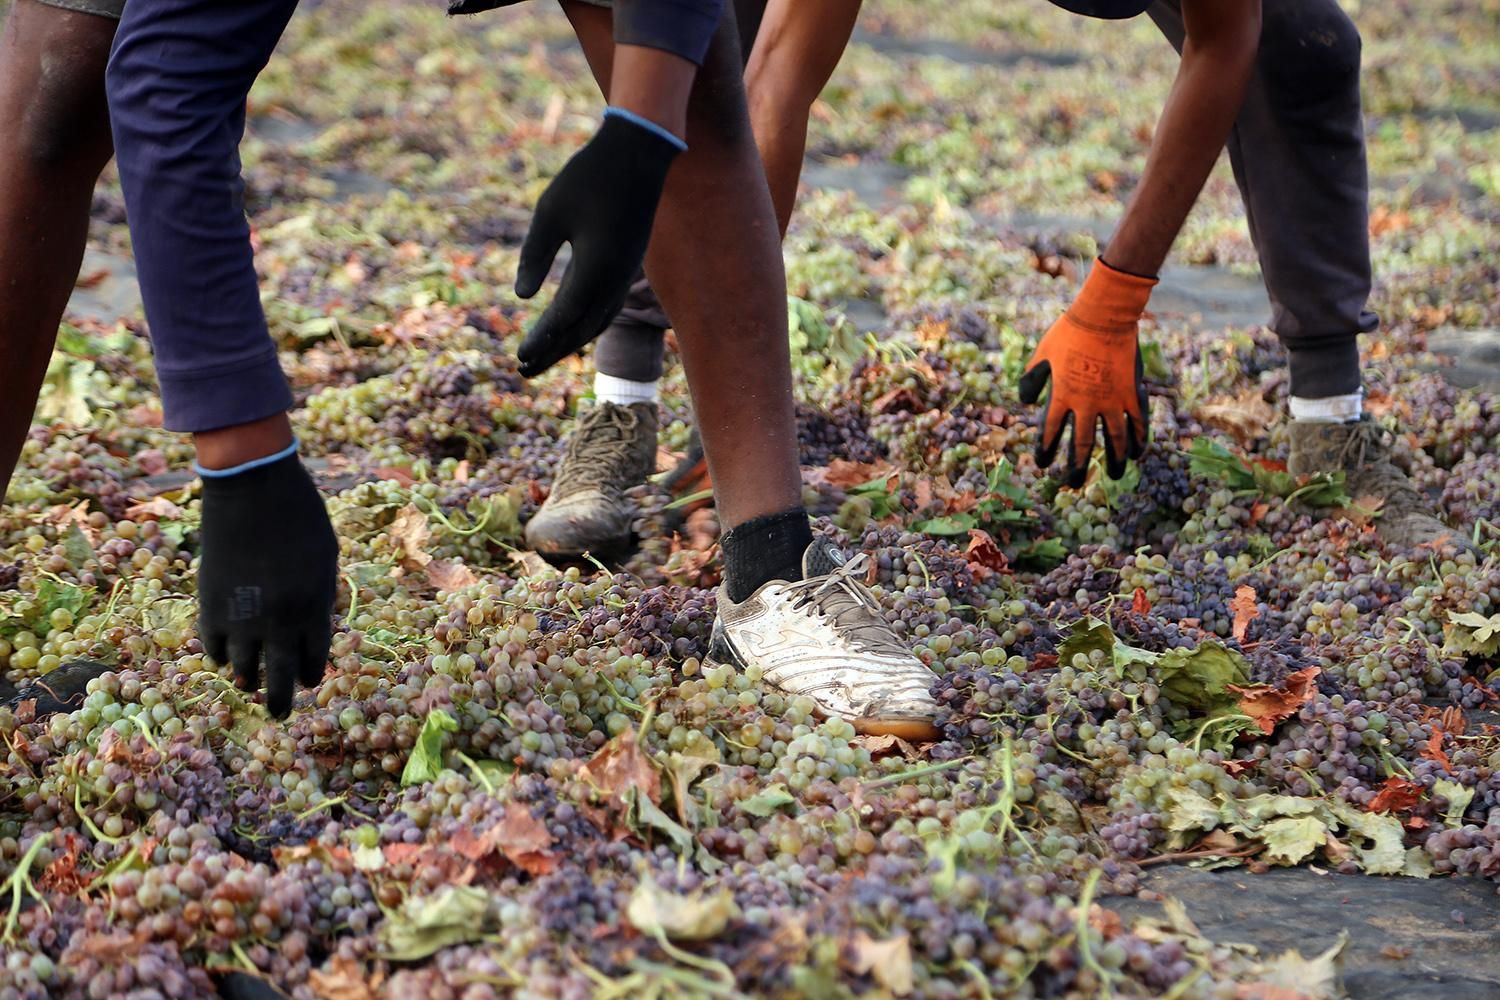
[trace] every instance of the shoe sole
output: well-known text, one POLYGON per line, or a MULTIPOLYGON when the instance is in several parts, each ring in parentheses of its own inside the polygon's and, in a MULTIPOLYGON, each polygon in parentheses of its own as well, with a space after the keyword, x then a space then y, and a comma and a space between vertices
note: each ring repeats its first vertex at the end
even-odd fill
MULTIPOLYGON (((858 734, 869 736, 889 736, 915 743, 937 742, 942 737, 935 723, 929 720, 860 717, 843 720, 849 722, 858 734)), ((747 665, 744 659, 735 649, 724 633, 720 622, 716 616, 711 634, 708 660, 743 671, 747 665)), ((814 703, 814 714, 821 719, 833 718, 814 703)))

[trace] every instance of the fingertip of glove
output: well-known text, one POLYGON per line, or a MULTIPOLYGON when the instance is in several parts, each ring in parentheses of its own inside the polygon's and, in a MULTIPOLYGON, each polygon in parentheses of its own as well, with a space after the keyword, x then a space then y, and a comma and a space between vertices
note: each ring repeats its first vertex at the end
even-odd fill
POLYGON ((1034 404, 1040 397, 1042 391, 1050 376, 1050 363, 1044 360, 1024 372, 1018 381, 1018 394, 1021 401, 1026 404, 1034 404))

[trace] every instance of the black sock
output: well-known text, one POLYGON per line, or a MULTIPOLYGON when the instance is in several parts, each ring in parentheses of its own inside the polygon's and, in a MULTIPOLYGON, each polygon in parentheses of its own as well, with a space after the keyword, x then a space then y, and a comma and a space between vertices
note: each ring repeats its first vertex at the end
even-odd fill
POLYGON ((812 539, 808 515, 803 507, 781 513, 759 517, 738 525, 721 537, 724 565, 724 579, 730 600, 738 604, 767 582, 774 580, 796 581, 802 578, 802 558, 812 539))

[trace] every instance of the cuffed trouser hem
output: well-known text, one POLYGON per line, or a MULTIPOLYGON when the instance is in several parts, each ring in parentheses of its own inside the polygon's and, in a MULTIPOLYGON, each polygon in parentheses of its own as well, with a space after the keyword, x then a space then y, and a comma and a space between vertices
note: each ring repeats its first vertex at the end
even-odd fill
POLYGON ((253 422, 289 410, 294 402, 288 382, 273 352, 244 366, 202 373, 159 374, 163 411, 163 426, 170 431, 197 433, 253 422))
POLYGON ((624 305, 595 345, 595 365, 598 372, 618 378, 636 382, 652 382, 661 378, 664 370, 665 331, 671 323, 643 272, 638 272, 630 288, 624 305))
POLYGON ((1308 399, 1319 399, 1358 392, 1361 386, 1359 351, 1356 339, 1311 347, 1289 348, 1290 395, 1308 399))
POLYGON ((664 366, 665 331, 659 327, 622 321, 619 317, 596 342, 595 365, 599 373, 619 379, 643 383, 655 382, 663 376, 664 366))

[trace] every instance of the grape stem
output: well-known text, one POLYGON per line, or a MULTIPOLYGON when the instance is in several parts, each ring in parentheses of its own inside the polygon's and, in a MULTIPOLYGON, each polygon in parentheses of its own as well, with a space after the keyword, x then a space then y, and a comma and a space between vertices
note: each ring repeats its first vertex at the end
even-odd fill
POLYGON ((865 783, 861 787, 866 791, 880 788, 951 769, 960 766, 973 760, 972 756, 927 765, 904 771, 865 783))
POLYGON ((1091 970, 1099 979, 1103 997, 1111 999, 1114 995, 1110 983, 1120 977, 1120 973, 1106 970, 1093 955, 1089 924, 1089 913, 1101 874, 1100 870, 1096 868, 1089 873, 1077 905, 1075 927, 1079 953, 1085 967, 1091 970))
POLYGON ((6 882, 0 884, 0 893, 9 888, 11 900, 3 931, 0 935, 0 941, 13 942, 20 910, 23 889, 50 914, 52 908, 38 891, 30 876, 30 870, 38 854, 51 838, 52 832, 48 831, 37 835, 6 882))

